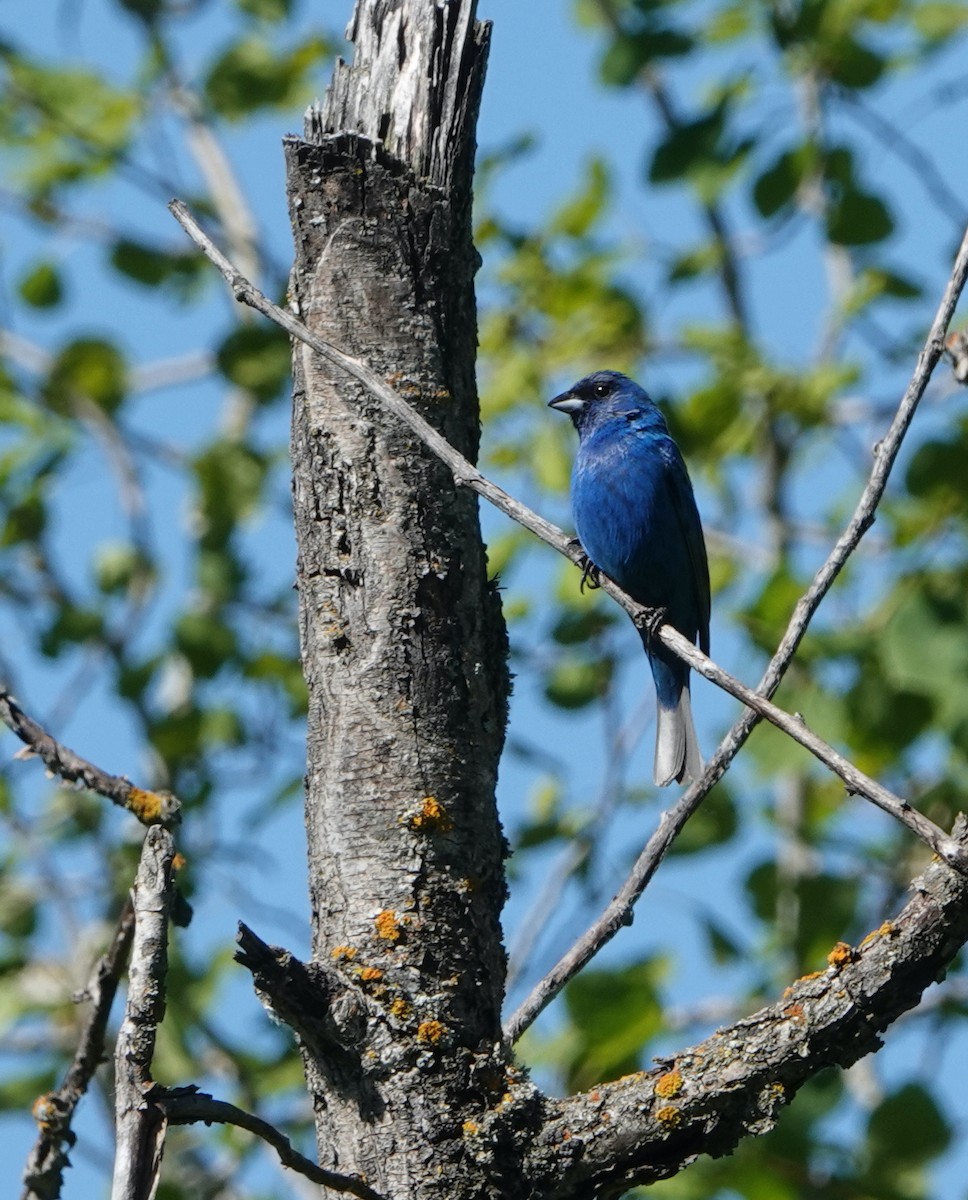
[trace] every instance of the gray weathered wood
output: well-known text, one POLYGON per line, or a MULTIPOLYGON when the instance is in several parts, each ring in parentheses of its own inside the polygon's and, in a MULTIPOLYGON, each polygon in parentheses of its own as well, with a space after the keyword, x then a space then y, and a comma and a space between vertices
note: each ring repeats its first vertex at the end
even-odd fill
POLYGON ((158 1023, 164 1018, 168 925, 174 845, 171 833, 156 824, 147 830, 132 896, 135 924, 128 975, 128 996, 115 1050, 115 1087, 116 1149, 111 1200, 149 1200, 156 1192, 165 1130, 156 1110, 146 1102, 158 1023))
MULTIPOLYGON (((376 1190, 394 1196, 464 1195, 484 1180, 467 1164, 461 1126, 507 1089, 499 1031, 505 959, 500 934, 504 847, 493 799, 507 698, 506 640, 497 594, 487 583, 475 496, 457 490, 447 471, 402 424, 387 421, 362 388, 335 369, 297 349, 292 443, 302 647, 310 694, 306 807, 316 960, 345 974, 370 1000, 358 1042, 305 1053, 315 1105, 321 1165, 362 1173, 376 1190)), ((476 458, 479 420, 474 371, 476 341, 470 208, 473 132, 487 48, 487 27, 474 22, 472 3, 358 3, 351 28, 356 66, 339 65, 324 107, 310 113, 305 137, 286 145, 289 200, 296 246, 292 296, 309 327, 363 359, 396 385, 465 455, 476 458)))

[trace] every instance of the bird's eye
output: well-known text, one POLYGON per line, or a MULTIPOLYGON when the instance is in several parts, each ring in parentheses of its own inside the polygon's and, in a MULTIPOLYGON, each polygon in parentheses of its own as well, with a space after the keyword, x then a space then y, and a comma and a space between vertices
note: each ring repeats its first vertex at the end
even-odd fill
POLYGON ((600 398, 606 397, 609 393, 609 384, 601 382, 594 385, 593 390, 595 395, 600 398))

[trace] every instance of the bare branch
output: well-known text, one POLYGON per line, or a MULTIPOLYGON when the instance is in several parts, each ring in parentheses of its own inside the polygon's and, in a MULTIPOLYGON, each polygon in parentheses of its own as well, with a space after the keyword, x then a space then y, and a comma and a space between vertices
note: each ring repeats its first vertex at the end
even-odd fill
MULTIPOLYGON (((876 449, 872 471, 850 521, 803 596, 798 600, 782 640, 754 692, 767 699, 775 693, 816 611, 852 553, 873 523, 895 460, 932 373, 944 349, 945 334, 968 276, 968 234, 966 230, 949 280, 912 377, 889 428, 876 449)), ((515 1041, 561 990, 633 916, 633 907, 682 828, 729 766, 760 719, 758 714, 750 709, 728 730, 700 779, 691 785, 672 807, 661 814, 658 827, 636 861, 621 888, 605 910, 535 988, 509 1020, 504 1034, 515 1041)), ((612 596, 614 585, 603 579, 603 584, 612 596)), ((664 639, 667 626, 659 633, 664 639)))
POLYGON ((364 1200, 382 1200, 381 1196, 371 1188, 358 1176, 344 1175, 324 1169, 297 1151, 283 1133, 268 1122, 228 1102, 216 1100, 210 1095, 191 1088, 167 1090, 159 1089, 149 1095, 149 1099, 164 1115, 169 1125, 184 1125, 202 1122, 208 1125, 215 1123, 234 1125, 255 1134, 275 1149, 282 1164, 317 1184, 338 1193, 352 1195, 364 1200))
POLYGON ((169 205, 170 211, 189 236, 222 274, 237 300, 257 310, 283 328, 294 338, 359 381, 395 415, 407 425, 449 468, 457 485, 468 487, 577 564, 582 560, 582 551, 577 542, 514 498, 486 477, 454 448, 395 391, 363 363, 312 334, 301 320, 274 304, 233 266, 201 228, 184 203, 174 199, 169 205))
POLYGON ((903 824, 949 865, 963 873, 968 873, 968 856, 960 843, 900 798, 859 770, 831 746, 809 730, 800 714, 789 714, 727 674, 679 633, 666 624, 659 632, 659 638, 703 676, 731 694, 809 751, 844 781, 850 793, 863 796, 903 824))
MULTIPOLYGON (((863 794, 913 829, 928 844, 953 863, 962 864, 962 855, 944 832, 912 811, 909 805, 852 767, 837 751, 809 732, 801 720, 767 703, 778 686, 816 610, 874 519, 894 462, 932 372, 943 352, 945 334, 968 274, 968 235, 966 231, 953 271, 912 378, 885 437, 877 447, 871 474, 850 522, 797 605, 780 644, 755 691, 726 674, 666 624, 655 632, 663 642, 714 682, 742 700, 750 709, 726 735, 702 776, 660 820, 659 828, 647 844, 622 888, 598 920, 535 988, 506 1025, 505 1034, 514 1041, 564 986, 632 916, 633 906, 682 827, 730 764, 761 716, 765 716, 839 774, 853 791, 863 794)), ((451 470, 456 484, 467 486, 576 563, 583 559, 579 544, 512 497, 478 471, 397 394, 363 364, 311 334, 299 320, 275 306, 231 265, 198 225, 184 204, 173 200, 168 208, 193 240, 222 273, 237 298, 265 314, 314 351, 348 372, 388 406, 451 470)), ((658 616, 636 604, 606 577, 602 585, 641 625, 658 616)))
POLYGON ((68 782, 79 783, 132 813, 145 825, 160 824, 169 828, 180 821, 180 802, 171 793, 150 791, 136 787, 126 777, 108 774, 57 741, 22 710, 7 688, 0 684, 0 720, 37 756, 42 759, 51 773, 68 782))
MULTIPOLYGON (((823 1066, 847 1066, 881 1045, 877 1034, 917 1003, 923 990, 943 974, 968 937, 968 880, 936 862, 913 885, 914 895, 899 915, 868 935, 857 948, 841 943, 828 955, 827 970, 803 977, 786 990, 780 1000, 687 1049, 657 1070, 635 1075, 553 1103, 553 1112, 532 1149, 536 1191, 559 1200, 595 1195, 602 1198, 618 1195, 635 1184, 648 1184, 674 1174, 702 1153, 716 1157, 729 1153, 742 1138, 767 1132, 799 1088, 823 1066), (541 1170, 550 1168, 551 1178, 541 1186, 541 1170)), ((964 818, 954 832, 966 850, 964 818)))
POLYGON ((92 1001, 91 1008, 83 1025, 72 1062, 59 1089, 40 1097, 32 1108, 40 1129, 37 1141, 29 1156, 24 1170, 22 1200, 57 1200, 61 1192, 64 1168, 69 1165, 67 1150, 76 1140, 71 1125, 74 1113, 104 1055, 105 1034, 120 975, 126 962, 134 928, 134 911, 129 897, 125 903, 111 943, 96 965, 89 985, 76 999, 92 1001))
POLYGON ((116 1152, 111 1200, 147 1200, 155 1194, 164 1142, 164 1123, 147 1102, 157 1028, 164 1015, 168 925, 172 894, 173 837, 157 824, 147 830, 132 896, 135 920, 125 1015, 118 1033, 115 1055, 116 1152))

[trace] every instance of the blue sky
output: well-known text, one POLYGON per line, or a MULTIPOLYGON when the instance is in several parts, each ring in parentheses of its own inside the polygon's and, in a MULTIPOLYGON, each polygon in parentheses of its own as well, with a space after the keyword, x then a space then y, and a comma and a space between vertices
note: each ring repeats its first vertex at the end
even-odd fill
MULTIPOLYGON (((648 116, 640 101, 596 86, 597 43, 575 29, 569 4, 492 0, 479 8, 495 27, 479 131, 482 151, 502 146, 525 131, 536 134, 536 149, 499 177, 494 200, 506 217, 523 225, 539 220, 578 180, 584 164, 593 153, 606 155, 618 182, 613 235, 632 242, 662 241, 682 220, 683 205, 674 192, 645 193, 640 185, 648 116)), ((118 332, 135 361, 153 361, 181 354, 200 342, 196 313, 159 320, 155 303, 118 284, 105 284, 98 272, 100 249, 57 234, 47 244, 31 229, 4 213, 2 239, 6 285, 41 250, 63 262, 76 295, 84 294, 84 311, 22 323, 16 331, 40 344, 51 344, 65 327, 101 327, 118 332)), ((676 972, 676 1002, 689 1003, 706 995, 711 981, 689 963, 702 957, 691 915, 717 890, 732 895, 750 862, 769 847, 770 832, 753 825, 742 852, 697 869, 692 859, 669 864, 643 902, 643 916, 608 955, 647 945, 658 920, 664 935, 683 950, 676 972)), ((0 4, 0 31, 39 54, 63 54, 127 74, 135 41, 130 23, 108 0, 30 5, 10 0, 0 4)), ((782 357, 807 358, 819 337, 815 314, 822 307, 825 285, 806 232, 782 254, 757 260, 758 295, 772 297, 755 315, 782 357)), ((255 923, 263 935, 306 953, 305 881, 292 864, 304 856, 299 814, 295 808, 266 827, 264 853, 241 891, 272 898, 255 923)), ((264 119, 229 140, 229 150, 273 257, 287 262, 291 248, 285 209, 280 136, 301 126, 300 112, 264 119)), ((593 794, 601 769, 601 759, 587 753, 587 715, 556 716, 540 703, 539 688, 524 681, 516 693, 511 726, 570 761, 574 794, 593 794)), ((211 430, 218 408, 216 387, 205 383, 145 398, 137 407, 140 426, 188 446, 211 430)), ((109 768, 138 776, 142 765, 130 733, 109 725, 94 697, 77 710, 65 739, 109 768)), ((181 236, 160 202, 125 184, 112 184, 90 201, 90 218, 108 214, 131 228, 174 243, 181 236)), ((94 529, 105 540, 120 532, 112 499, 93 477, 75 476, 68 485, 61 536, 65 545, 94 529)), ((937 229, 927 229, 917 181, 908 169, 910 207, 902 216, 896 249, 921 257, 930 297, 940 292, 945 270, 937 229)), ((228 870, 198 916, 199 952, 230 937, 245 902, 228 870)), ((916 118, 924 84, 900 85, 889 98, 893 115, 911 114, 911 134, 928 143, 964 127, 952 112, 916 118)), ((163 541, 175 547, 185 499, 174 481, 160 472, 149 483, 163 541)), ((607 845, 604 871, 618 877, 625 854, 645 837, 655 818, 654 807, 623 826, 607 845)), ((218 0, 183 37, 186 60, 228 31, 224 0, 218 0)), ((737 710, 710 688, 697 690, 706 747, 737 710)), ((502 773, 501 806, 506 820, 513 821, 532 779, 531 773, 510 761, 502 773)), ((23 668, 31 694, 46 704, 58 691, 61 669, 37 662, 23 668)), ((292 544, 281 513, 267 522, 262 537, 279 570, 285 571, 292 544)), ((32 1131, 25 1122, 6 1121, 0 1139, 6 1161, 21 1162, 32 1131)), ((752 674, 728 632, 714 627, 718 658, 746 679, 752 674)), ((232 304, 226 296, 207 306, 204 331, 229 328, 232 304)), ((646 682, 645 661, 634 661, 623 692, 630 710, 646 682)), ((876 175, 906 171, 884 152, 873 151, 867 166, 876 175)), ((968 172, 963 155, 953 155, 951 186, 968 196, 968 172)), ((241 1020, 256 1029, 262 1012, 240 987, 241 1020)), ((660 364, 651 386, 674 393, 677 368, 660 364)), ((349 5, 318 6, 328 27, 343 24, 349 5)), ((83 1159, 78 1155, 78 1168, 67 1184, 66 1197, 85 1194, 83 1159)), ((507 912, 512 927, 531 897, 517 893, 507 912)), ((574 905, 567 925, 542 948, 549 955, 573 929, 574 905)), ((951 1082, 952 1115, 966 1116, 968 1104, 951 1082)), ((190 191, 193 170, 176 152, 176 172, 190 191)), ((673 301, 701 312, 710 300, 698 294, 673 301)), ((967 1062, 963 1046, 951 1057, 952 1081, 967 1062)), ((742 907, 735 903, 723 916, 727 923, 742 927, 742 907)), ((484 514, 486 530, 500 530, 504 518, 484 514)), ((643 775, 648 769, 650 750, 644 742, 638 749, 643 775)), ((912 1057, 901 1053, 890 1070, 907 1071, 912 1057)), ((184 584, 185 563, 170 583, 173 590, 184 584)), ((963 1160, 946 1177, 954 1188, 963 1160)), ((684 83, 699 89, 707 82, 698 76, 684 83)), ((302 4, 303 18, 311 24, 312 5, 302 4)))

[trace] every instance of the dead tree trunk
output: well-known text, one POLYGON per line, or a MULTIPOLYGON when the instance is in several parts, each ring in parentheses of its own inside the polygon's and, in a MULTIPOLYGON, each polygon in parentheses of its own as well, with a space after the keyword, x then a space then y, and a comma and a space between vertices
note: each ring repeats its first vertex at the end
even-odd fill
MULTIPOLYGON (((365 1174, 372 1187, 395 1196, 479 1194, 463 1150, 461 1124, 508 1089, 499 1043, 504 964, 499 918, 504 896, 502 837, 493 799, 507 699, 506 636, 496 591, 487 584, 475 496, 457 491, 447 471, 405 427, 387 419, 363 389, 333 368, 297 350, 292 441, 302 648, 310 692, 306 802, 315 961, 354 989, 344 1002, 354 1014, 342 1044, 307 1054, 307 1072, 315 1103, 321 1165, 365 1174)), ((354 66, 339 63, 324 105, 308 114, 305 138, 287 141, 288 196, 297 248, 292 297, 309 327, 383 373, 465 456, 476 457, 479 427, 475 374, 476 328, 470 212, 475 125, 490 29, 473 21, 473 4, 360 0, 349 32, 357 48, 354 66)))

